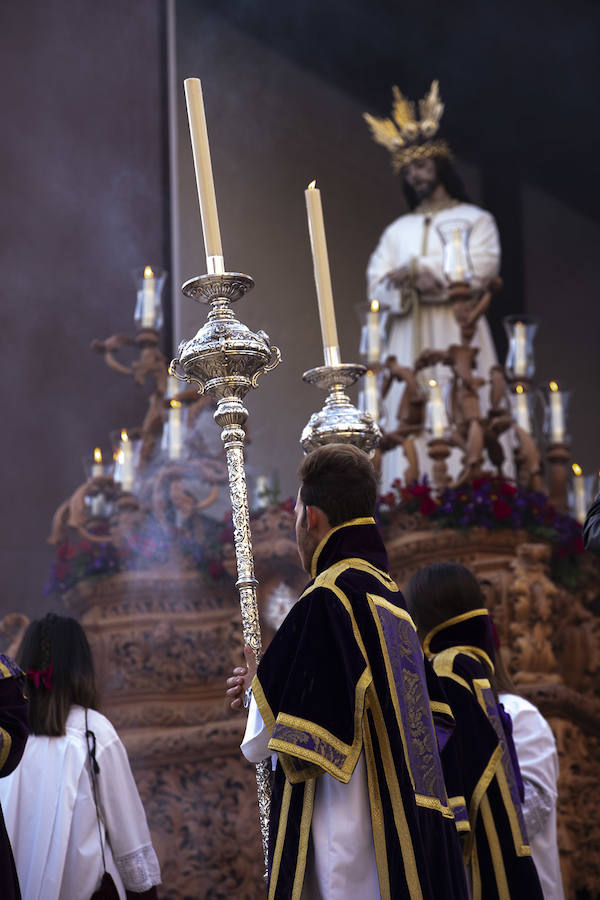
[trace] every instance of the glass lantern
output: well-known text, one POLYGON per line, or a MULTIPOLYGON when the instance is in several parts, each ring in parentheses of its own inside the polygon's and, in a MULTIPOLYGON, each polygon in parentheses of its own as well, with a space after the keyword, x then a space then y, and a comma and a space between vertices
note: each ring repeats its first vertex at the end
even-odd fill
POLYGON ((358 409, 362 412, 368 413, 376 423, 380 423, 382 416, 380 392, 377 374, 371 370, 369 368, 361 380, 361 387, 359 391, 358 402, 358 409))
POLYGON ((508 351, 505 366, 508 378, 512 381, 520 379, 530 379, 534 376, 535 370, 534 350, 533 343, 539 322, 532 317, 524 315, 512 315, 504 318, 503 322, 508 340, 508 351))
POLYGON ((473 267, 469 252, 469 241, 472 229, 471 223, 465 220, 450 220, 436 226, 442 245, 443 258, 442 267, 444 275, 449 283, 470 283, 474 274, 473 267))
POLYGON ((386 332, 389 310, 389 305, 381 304, 377 299, 373 299, 369 302, 358 306, 361 323, 361 330, 359 351, 366 365, 371 366, 379 364, 382 360, 386 338, 386 332))
POLYGON ((186 450, 184 438, 187 426, 187 418, 188 408, 173 395, 168 401, 167 414, 167 418, 163 428, 161 445, 161 449, 169 459, 174 461, 182 459, 186 454, 186 450))
POLYGON ((113 454, 114 462, 113 480, 119 483, 123 492, 133 492, 137 477, 137 472, 141 447, 141 442, 138 437, 132 436, 124 429, 119 432, 111 432, 111 438, 114 450, 113 454))
POLYGON ((568 431, 568 421, 567 417, 570 398, 570 392, 560 389, 557 382, 551 380, 545 390, 544 435, 549 445, 564 444, 569 443, 570 437, 568 431))
POLYGON ((527 390, 525 384, 517 383, 514 390, 510 395, 510 401, 512 417, 515 423, 523 430, 531 434, 532 432, 532 416, 531 397, 527 390))
POLYGON ((135 323, 138 328, 159 330, 163 323, 162 292, 167 274, 165 270, 147 265, 133 271, 137 289, 137 297, 134 316, 135 323))
POLYGON ((446 438, 449 428, 449 422, 446 408, 447 390, 447 385, 442 385, 435 379, 431 378, 428 382, 428 397, 425 410, 425 421, 424 425, 425 429, 430 435, 432 439, 442 439, 446 438))

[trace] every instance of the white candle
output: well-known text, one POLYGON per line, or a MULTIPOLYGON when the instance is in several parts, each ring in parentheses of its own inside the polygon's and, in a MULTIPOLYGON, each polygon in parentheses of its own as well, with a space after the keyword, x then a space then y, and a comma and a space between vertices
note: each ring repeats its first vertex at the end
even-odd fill
POLYGON ((374 298, 370 305, 370 309, 367 314, 367 363, 377 363, 380 361, 381 349, 379 315, 379 302, 374 298))
POLYGON ((369 369, 364 377, 364 401, 365 411, 370 414, 374 421, 377 422, 379 417, 379 395, 376 375, 369 369))
POLYGON ((150 266, 146 266, 144 270, 144 275, 142 291, 141 320, 141 327, 146 328, 153 328, 155 319, 155 295, 156 287, 154 274, 150 266))
POLYGON ((94 461, 92 465, 91 474, 92 478, 100 477, 104 475, 104 468, 102 462, 102 456, 101 449, 97 446, 94 451, 94 461))
POLYGON ((183 420, 182 422, 183 412, 182 403, 177 400, 173 399, 170 401, 168 425, 168 455, 169 459, 174 460, 180 459, 182 453, 183 435, 183 420))
POLYGON ((440 438, 444 437, 448 424, 442 396, 441 387, 436 380, 432 379, 429 382, 429 399, 428 403, 429 409, 429 415, 428 419, 430 429, 434 438, 440 438))
POLYGON ((208 270, 217 271, 219 267, 215 265, 215 256, 222 260, 223 254, 220 233, 211 161, 201 82, 196 78, 188 78, 184 82, 186 100, 194 163, 198 196, 199 200, 208 270))
POLYGON ((526 332, 526 326, 521 322, 516 322, 514 329, 514 373, 517 377, 526 375, 527 367, 527 355, 526 332))
POLYGON ((120 482, 124 491, 132 491, 134 480, 134 468, 133 447, 130 441, 126 430, 122 429, 119 454, 120 472, 120 482))
POLYGON ((518 384, 515 389, 514 417, 518 426, 527 432, 531 432, 531 424, 527 399, 527 395, 524 390, 523 385, 518 384))
POLYGON ((305 193, 310 238, 313 260, 314 272, 325 361, 326 365, 332 365, 340 362, 339 345, 336 323, 328 257, 320 192, 313 181, 308 187, 305 193))
POLYGON ((556 382, 550 382, 550 422, 551 440, 555 443, 563 443, 565 435, 565 427, 563 403, 561 393, 556 382))
POLYGON ((585 483, 581 467, 575 463, 572 466, 573 476, 574 517, 582 524, 585 520, 586 516, 586 506, 585 483))

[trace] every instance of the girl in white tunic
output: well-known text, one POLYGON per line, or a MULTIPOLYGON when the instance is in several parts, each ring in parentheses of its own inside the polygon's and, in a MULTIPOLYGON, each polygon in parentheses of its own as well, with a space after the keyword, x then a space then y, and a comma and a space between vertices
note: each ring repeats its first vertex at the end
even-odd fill
POLYGON ((86 736, 86 708, 88 729, 95 734, 95 755, 100 770, 97 779, 102 838, 105 846, 106 869, 114 879, 121 900, 134 895, 155 898, 161 875, 144 812, 123 745, 111 723, 95 709, 96 692, 91 651, 82 628, 74 619, 50 615, 29 625, 17 656, 30 679, 30 735, 20 766, 0 784, 0 798, 13 848, 23 900, 87 900, 99 886, 103 871, 97 816, 93 796, 86 736))

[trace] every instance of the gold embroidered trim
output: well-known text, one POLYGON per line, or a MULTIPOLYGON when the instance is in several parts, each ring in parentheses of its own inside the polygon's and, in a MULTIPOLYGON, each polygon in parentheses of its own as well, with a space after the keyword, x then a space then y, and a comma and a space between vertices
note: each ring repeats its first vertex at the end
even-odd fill
POLYGON ((474 845, 471 863, 472 889, 472 900, 482 900, 482 893, 481 876, 476 843, 474 845))
POLYGON ((481 807, 482 818, 486 834, 494 871, 499 900, 510 900, 510 893, 499 840, 493 817, 489 803, 489 798, 486 796, 482 798, 481 807))
POLYGON ((0 771, 2 770, 8 758, 12 745, 12 738, 8 731, 1 727, 0 728, 0 771))
MULTIPOLYGON (((531 850, 522 831, 508 783, 505 769, 503 763, 499 766, 496 776, 509 822, 516 854, 520 856, 531 856, 531 850)), ((488 712, 483 690, 492 690, 488 679, 476 679, 473 683, 479 703, 488 718, 488 712)))
POLYGON ((285 839, 292 791, 292 787, 290 783, 286 781, 283 794, 276 843, 274 852, 269 891, 268 896, 268 900, 274 900, 285 839))
POLYGON ((501 764, 501 747, 497 745, 473 792, 469 809, 469 820, 471 828, 471 840, 466 842, 464 850, 465 862, 468 862, 472 852, 477 818, 481 802, 485 795, 490 783, 501 764))
POLYGON ((446 703, 440 701, 436 701, 430 700, 430 708, 432 712, 441 713, 448 716, 454 721, 454 716, 451 709, 450 705, 446 703))
POLYGON ((398 781, 388 736, 379 702, 374 692, 369 694, 369 707, 372 711, 387 779, 394 819, 402 853, 405 875, 411 900, 422 900, 422 893, 411 836, 409 830, 401 792, 398 781))
MULTIPOLYGON (((363 730, 365 753, 367 768, 367 779, 370 803, 370 811, 377 867, 381 900, 391 900, 391 888, 389 878, 389 873, 383 809, 375 759, 371 732, 366 711, 363 718, 363 730)), ((367 697, 367 707, 371 706, 367 697)))
POLYGON ((433 637, 440 631, 448 627, 481 615, 489 616, 488 610, 484 608, 480 608, 463 613, 444 621, 436 626, 428 633, 423 642, 424 653, 431 658, 433 654, 430 648, 430 644, 433 637))
POLYGON ((314 552, 311 564, 311 574, 312 578, 315 578, 317 574, 316 570, 319 557, 324 546, 332 535, 343 528, 355 525, 376 525, 374 518, 370 517, 361 517, 356 519, 345 522, 333 528, 321 539, 314 552))
POLYGON ((305 732, 328 743, 336 750, 345 756, 343 764, 339 766, 314 750, 277 738, 271 738, 268 745, 269 749, 280 753, 279 759, 287 779, 293 784, 301 782, 318 773, 308 770, 298 771, 287 756, 293 757, 311 763, 344 783, 348 783, 352 775, 362 747, 362 730, 361 723, 364 706, 365 693, 372 680, 370 669, 366 668, 358 681, 355 696, 354 739, 352 746, 346 745, 325 729, 311 722, 281 713, 277 716, 276 725, 282 724, 305 732))
POLYGON ((315 788, 316 783, 314 778, 306 782, 304 790, 303 805, 300 827, 300 836, 298 850, 297 863, 292 892, 292 896, 291 900, 300 900, 301 896, 305 873, 308 844, 309 839, 314 803, 315 788))

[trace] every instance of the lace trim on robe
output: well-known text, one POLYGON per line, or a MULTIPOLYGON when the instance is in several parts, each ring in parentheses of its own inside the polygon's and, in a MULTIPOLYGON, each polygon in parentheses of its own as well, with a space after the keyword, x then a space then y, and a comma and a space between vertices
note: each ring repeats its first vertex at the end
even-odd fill
POLYGON ((161 883, 159 863, 152 845, 149 844, 131 853, 120 857, 115 857, 115 862, 125 888, 130 891, 141 893, 148 890, 153 886, 161 883))
POLYGON ((527 832, 527 836, 530 841, 544 828, 546 824, 554 806, 553 800, 544 789, 528 780, 524 778, 525 797, 522 806, 523 815, 527 832))

